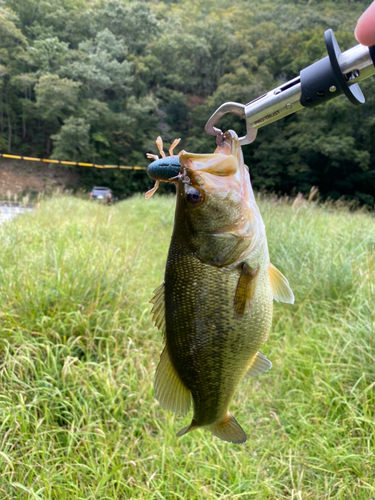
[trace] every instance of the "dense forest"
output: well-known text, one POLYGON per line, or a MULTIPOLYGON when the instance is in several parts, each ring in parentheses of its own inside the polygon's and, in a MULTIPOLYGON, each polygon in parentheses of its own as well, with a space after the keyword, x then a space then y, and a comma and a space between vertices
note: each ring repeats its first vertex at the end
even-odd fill
MULTIPOLYGON (((160 134, 167 145, 177 137, 182 137, 181 148, 194 152, 212 152, 216 142, 203 131, 205 123, 214 110, 225 101, 247 102, 298 75, 301 69, 325 56, 324 31, 332 27, 342 51, 356 44, 353 33, 358 18, 368 5, 368 1, 287 0, 177 0, 172 3, 165 1, 95 0, 0 0, 0 151, 77 161, 147 166, 146 152, 156 153, 155 139, 160 134)), ((368 102, 358 109, 343 96, 317 108, 302 111, 260 130, 256 141, 243 149, 255 188, 280 193, 307 192, 316 185, 322 196, 336 199, 343 195, 374 206, 375 197, 375 77, 360 84, 368 102)), ((144 173, 114 170, 104 172, 83 168, 84 183, 107 183, 120 197, 149 187, 153 184, 144 173)), ((228 117, 222 121, 224 128, 239 128, 240 123, 228 117)))

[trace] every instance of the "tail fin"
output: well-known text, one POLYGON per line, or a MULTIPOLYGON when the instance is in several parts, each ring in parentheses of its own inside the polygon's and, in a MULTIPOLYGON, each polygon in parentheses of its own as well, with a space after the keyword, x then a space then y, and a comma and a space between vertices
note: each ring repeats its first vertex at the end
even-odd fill
POLYGON ((212 434, 224 441, 231 442, 237 444, 242 444, 246 442, 247 438, 246 434, 233 416, 228 413, 224 420, 216 424, 214 424, 208 427, 212 434))
MULTIPOLYGON (((220 422, 206 427, 202 427, 211 431, 211 433, 222 440, 233 443, 238 444, 242 444, 246 442, 247 438, 246 434, 238 423, 233 416, 228 413, 226 417, 220 422)), ((200 427, 193 424, 194 418, 190 425, 187 426, 180 430, 176 435, 179 437, 200 427)))

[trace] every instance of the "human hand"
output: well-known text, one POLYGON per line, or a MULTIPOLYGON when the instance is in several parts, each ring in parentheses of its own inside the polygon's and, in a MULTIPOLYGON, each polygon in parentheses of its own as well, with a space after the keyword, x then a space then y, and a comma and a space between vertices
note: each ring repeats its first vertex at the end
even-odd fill
POLYGON ((355 30, 355 36, 359 43, 366 46, 370 46, 375 45, 375 1, 373 1, 366 11, 362 14, 357 23, 355 30))

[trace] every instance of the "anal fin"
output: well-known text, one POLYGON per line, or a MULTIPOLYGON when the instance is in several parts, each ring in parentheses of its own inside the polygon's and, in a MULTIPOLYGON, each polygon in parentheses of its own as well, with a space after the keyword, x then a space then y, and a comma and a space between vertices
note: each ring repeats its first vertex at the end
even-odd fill
POLYGON ((246 434, 233 416, 228 413, 225 419, 221 422, 212 425, 206 428, 214 435, 220 439, 229 442, 237 444, 241 444, 246 442, 247 438, 246 434))
POLYGON ((288 281, 285 277, 274 265, 270 263, 269 268, 269 272, 271 288, 273 294, 273 298, 277 301, 287 303, 294 304, 294 295, 289 285, 288 281))
POLYGON ((161 355, 160 361, 156 370, 155 381, 155 397, 163 407, 177 413, 183 414, 184 415, 188 413, 191 403, 191 391, 185 386, 171 362, 166 345, 161 355))
POLYGON ((256 284, 259 268, 251 268, 245 261, 241 267, 241 274, 238 282, 234 299, 234 310, 237 317, 244 315, 247 310, 250 316, 254 299, 256 284))
POLYGON ((246 377, 253 377, 268 370, 272 368, 272 363, 264 354, 259 351, 258 352, 254 357, 248 370, 246 377))

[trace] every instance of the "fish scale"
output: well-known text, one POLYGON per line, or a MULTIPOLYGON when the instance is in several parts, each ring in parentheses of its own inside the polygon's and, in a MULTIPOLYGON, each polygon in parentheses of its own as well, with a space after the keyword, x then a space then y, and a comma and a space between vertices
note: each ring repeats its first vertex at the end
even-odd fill
POLYGON ((272 322, 272 295, 270 290, 261 290, 267 287, 266 280, 260 280, 257 299, 254 303, 251 317, 246 315, 238 319, 233 318, 233 301, 227 298, 234 297, 240 273, 240 269, 219 269, 203 263, 192 254, 181 249, 179 245, 171 244, 165 272, 166 318, 167 339, 168 348, 173 365, 184 368, 178 370, 183 382, 191 391, 193 398, 196 425, 205 426, 224 417, 237 386, 247 371, 248 364, 261 347, 272 322), (196 346, 192 354, 191 346, 196 346))

